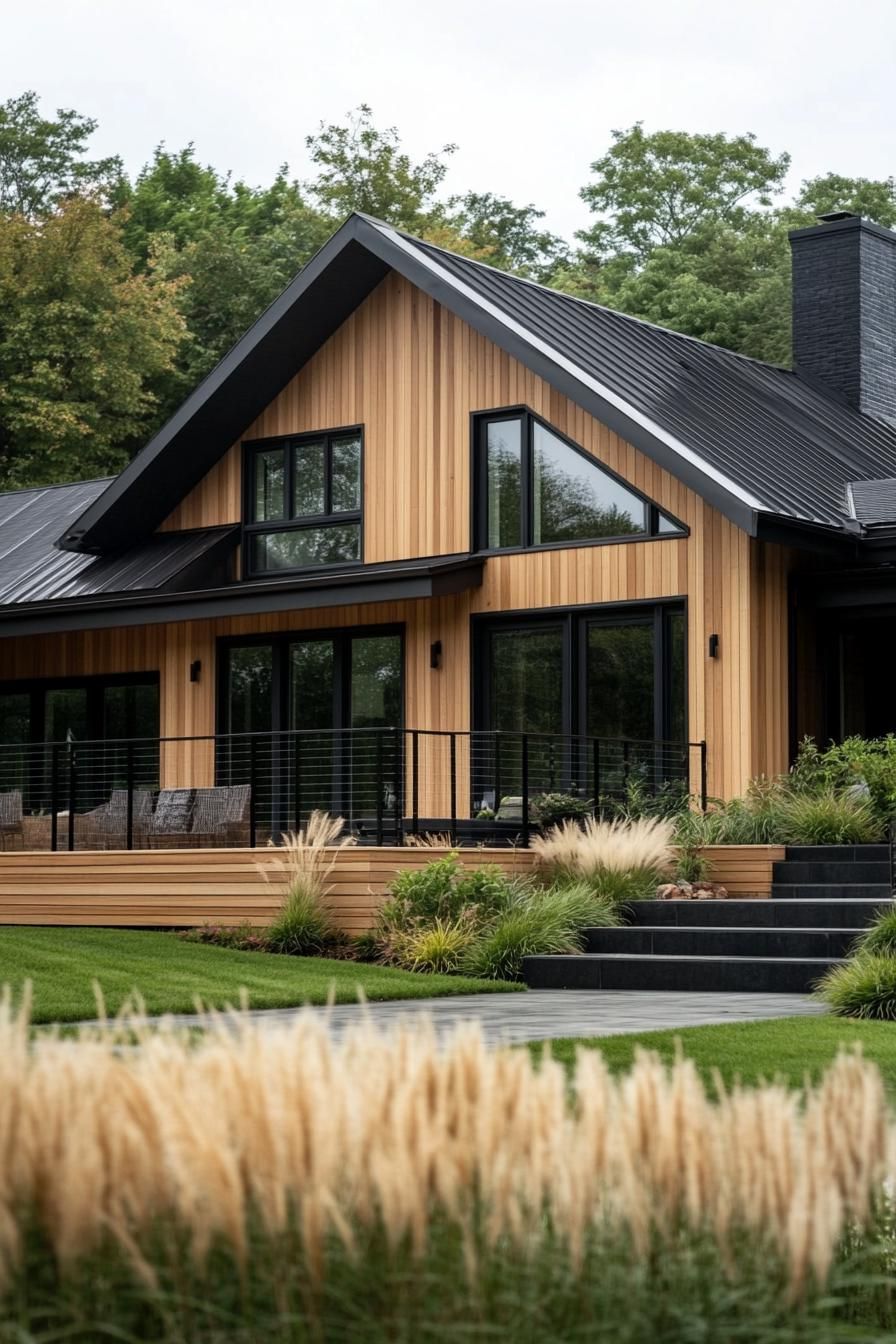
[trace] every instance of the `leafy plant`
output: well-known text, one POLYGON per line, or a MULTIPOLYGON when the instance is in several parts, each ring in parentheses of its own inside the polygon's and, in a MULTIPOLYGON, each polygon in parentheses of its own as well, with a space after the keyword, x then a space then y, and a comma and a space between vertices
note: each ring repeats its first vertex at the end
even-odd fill
POLYGON ((896 735, 890 734, 884 737, 870 739, 854 736, 823 750, 809 737, 802 740, 790 777, 790 783, 795 792, 807 793, 831 790, 855 790, 858 797, 867 788, 871 804, 881 826, 885 826, 896 813, 896 735))
POLYGON ((782 836, 787 842, 800 844, 854 844, 872 842, 883 838, 882 828, 870 799, 837 792, 830 785, 820 793, 788 793, 781 798, 778 808, 782 836))
POLYGON ((896 903, 890 908, 882 911, 872 925, 867 928, 857 941, 855 949, 856 953, 896 958, 896 903))
POLYGON ((855 1018, 896 1021, 896 958, 888 955, 863 954, 830 969, 815 990, 834 1014, 855 1018))
POLYGON ((545 899, 515 906, 498 917, 484 933, 473 943, 462 958, 461 967, 464 973, 483 979, 517 980, 521 978, 523 958, 529 955, 576 952, 579 948, 579 941, 570 922, 568 911, 560 904, 545 899))
POLYGON ((441 974, 447 974, 457 971, 461 958, 473 940, 475 928, 471 920, 462 916, 453 921, 436 918, 432 923, 410 930, 400 938, 395 959, 399 965, 408 970, 441 974))
POLYGON ((680 844, 678 848, 678 857, 675 869, 675 876, 678 880, 692 883, 704 881, 708 878, 711 871, 711 860, 702 852, 702 848, 699 844, 691 843, 689 844, 680 844))
POLYGON ((458 853, 453 851, 441 857, 434 859, 419 869, 408 869, 398 874, 389 887, 391 900, 383 908, 393 922, 406 923, 414 919, 456 918, 464 903, 463 897, 458 895, 457 886, 460 865, 458 853))
POLYGON ((593 814, 593 800, 587 799, 577 794, 562 792, 548 792, 536 795, 531 800, 530 807, 532 819, 538 824, 546 828, 566 820, 583 820, 593 814))

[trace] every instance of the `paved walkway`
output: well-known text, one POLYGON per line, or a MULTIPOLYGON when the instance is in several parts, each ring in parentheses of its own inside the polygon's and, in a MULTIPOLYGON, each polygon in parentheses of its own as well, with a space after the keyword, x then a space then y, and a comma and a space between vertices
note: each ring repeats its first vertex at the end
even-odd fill
MULTIPOLYGON (((420 1000, 391 1001, 361 1005, 335 1005, 329 1008, 263 1010, 249 1015, 273 1027, 290 1022, 300 1010, 327 1016, 335 1035, 368 1017, 377 1026, 405 1025, 429 1016, 441 1035, 460 1024, 479 1020, 487 1040, 493 1044, 515 1044, 547 1038, 607 1036, 625 1033, 822 1013, 824 1008, 808 997, 786 994, 770 994, 610 991, 590 991, 530 991, 526 993, 466 995, 420 1000)), ((186 1016, 175 1018, 177 1024, 192 1025, 197 1019, 186 1016)))

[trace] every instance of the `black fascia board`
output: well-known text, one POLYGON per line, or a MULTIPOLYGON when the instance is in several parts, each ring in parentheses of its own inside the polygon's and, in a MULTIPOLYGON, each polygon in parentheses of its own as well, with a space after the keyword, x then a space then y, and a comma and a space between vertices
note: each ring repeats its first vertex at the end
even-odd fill
POLYGON ((382 563, 358 569, 284 580, 235 583, 214 589, 95 597, 9 606, 0 610, 0 637, 155 624, 238 615, 268 614, 276 612, 455 595, 481 584, 484 559, 473 554, 415 561, 382 563))
POLYGON ((754 534, 757 539, 833 557, 841 560, 856 556, 859 543, 858 537, 852 533, 842 532, 827 526, 768 513, 757 514, 754 534))
POLYGON ((389 268, 357 239, 362 222, 354 215, 337 231, 202 382, 162 428, 58 542, 61 549, 97 553, 124 549, 157 527, 309 359, 384 277, 389 268))

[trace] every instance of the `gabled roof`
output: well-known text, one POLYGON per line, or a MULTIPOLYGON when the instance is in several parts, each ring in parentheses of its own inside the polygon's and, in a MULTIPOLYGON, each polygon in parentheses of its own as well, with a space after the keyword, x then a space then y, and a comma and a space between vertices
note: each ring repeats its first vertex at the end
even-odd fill
POLYGON ((847 497, 847 483, 896 476, 896 429, 861 414, 784 369, 747 358, 510 275, 423 242, 369 217, 354 214, 289 285, 145 448, 63 534, 59 544, 70 550, 102 552, 132 544, 135 532, 153 530, 389 271, 393 268, 659 463, 751 534, 774 533, 775 523, 835 535, 856 535, 847 497))
POLYGON ((215 574, 215 562, 221 551, 232 550, 239 534, 236 527, 154 534, 121 554, 99 557, 61 551, 55 544, 60 532, 101 496, 109 484, 108 479, 70 485, 45 487, 0 494, 0 610, 53 600, 126 594, 172 592, 215 574))

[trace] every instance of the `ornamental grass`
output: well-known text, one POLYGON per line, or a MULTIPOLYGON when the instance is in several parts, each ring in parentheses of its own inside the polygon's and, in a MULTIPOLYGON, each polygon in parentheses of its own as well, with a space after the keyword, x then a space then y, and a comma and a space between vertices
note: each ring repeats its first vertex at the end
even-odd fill
POLYGON ((896 1145, 879 1072, 855 1053, 841 1055, 816 1087, 801 1095, 778 1085, 734 1089, 711 1101, 693 1065, 681 1057, 669 1068, 645 1052, 627 1075, 612 1077, 597 1050, 580 1052, 572 1079, 561 1065, 525 1051, 489 1050, 474 1025, 438 1044, 429 1027, 381 1033, 366 1024, 335 1040, 321 1018, 306 1014, 287 1027, 262 1027, 242 1016, 208 1020, 201 1038, 145 1030, 134 1019, 75 1040, 30 1036, 26 1012, 13 1013, 7 996, 0 1011, 0 1338, 295 1339, 489 1338, 506 1327, 519 1339, 668 1338, 678 1312, 695 1312, 722 1339, 732 1302, 765 1332, 796 1314, 821 1339, 823 1314, 847 1310, 834 1288, 848 1270, 854 1293, 856 1255, 877 1257, 855 1310, 892 1325, 880 1270, 892 1271, 888 1195, 896 1145))

